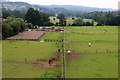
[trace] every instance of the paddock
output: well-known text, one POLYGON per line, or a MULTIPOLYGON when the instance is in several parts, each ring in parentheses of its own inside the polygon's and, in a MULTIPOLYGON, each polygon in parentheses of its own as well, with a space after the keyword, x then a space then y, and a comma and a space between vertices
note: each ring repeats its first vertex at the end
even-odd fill
POLYGON ((8 38, 5 40, 24 40, 27 41, 25 40, 30 41, 36 41, 40 39, 45 33, 46 35, 46 32, 44 31, 26 31, 21 33, 20 33, 14 36, 8 38))

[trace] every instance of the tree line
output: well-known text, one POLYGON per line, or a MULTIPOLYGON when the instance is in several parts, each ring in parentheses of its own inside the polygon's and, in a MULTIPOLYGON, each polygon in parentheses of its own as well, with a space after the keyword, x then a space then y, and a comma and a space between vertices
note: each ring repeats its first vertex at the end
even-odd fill
MULTIPOLYGON (((17 18, 23 18, 23 19, 28 21, 29 22, 30 22, 34 25, 38 24, 37 25, 45 26, 49 26, 53 25, 60 26, 61 21, 60 20, 58 24, 58 22, 55 24, 51 23, 49 17, 50 15, 47 13, 39 12, 39 11, 32 8, 29 8, 26 14, 24 13, 22 13, 16 10, 14 11, 8 11, 4 9, 3 10, 3 18, 7 18, 8 16, 13 15, 17 18), (31 19, 30 21, 30 17, 32 17, 31 19)), ((119 16, 120 16, 118 13, 118 11, 114 12, 109 12, 111 11, 107 12, 103 12, 101 12, 97 11, 88 13, 82 12, 77 12, 76 15, 73 16, 73 18, 75 17, 83 19, 92 19, 97 22, 98 22, 98 26, 107 25, 120 25, 118 21, 119 20, 119 16)), ((81 21, 79 19, 75 21, 74 19, 74 24, 73 22, 72 26, 78 26, 82 24, 84 27, 84 25, 88 26, 92 26, 93 25, 93 21, 92 23, 88 22, 83 22, 83 20, 81 24, 81 21), (78 21, 80 21, 79 23, 78 25, 78 21)), ((64 20, 64 24, 61 24, 65 26, 67 22, 65 21, 67 20, 64 20)), ((66 14, 62 15, 66 17, 65 18, 69 16, 72 16, 70 15, 64 15, 66 14)), ((59 19, 58 17, 61 15, 57 14, 60 15, 56 17, 59 19)))
POLYGON ((110 12, 96 12, 92 13, 92 19, 98 22, 98 25, 102 26, 103 25, 109 25, 113 26, 120 25, 120 23, 118 21, 120 20, 119 16, 120 18, 119 12, 112 12, 108 11, 110 12))
MULTIPOLYGON (((2 27, 3 39, 4 39, 11 36, 18 34, 20 32, 22 32, 28 28, 34 28, 32 27, 36 25, 41 26, 50 26, 54 25, 59 26, 66 26, 67 24, 66 17, 67 19, 66 15, 65 15, 62 13, 58 14, 57 18, 59 19, 59 22, 55 24, 54 24, 51 22, 50 21, 49 15, 47 13, 39 12, 40 11, 33 9, 35 8, 29 8, 26 14, 24 14, 24 17, 20 17, 20 15, 18 17, 18 14, 21 14, 20 12, 16 11, 10 12, 6 10, 5 9, 2 13, 2 18, 6 19, 7 20, 3 21, 2 27)), ((91 22, 84 22, 82 17, 79 17, 79 14, 77 17, 79 18, 75 19, 73 18, 75 17, 71 18, 74 20, 72 25, 73 26, 92 26, 94 25, 94 21, 96 21, 99 23, 96 25, 100 26, 105 25, 111 25, 115 26, 116 25, 120 25, 119 21, 118 23, 119 19, 119 15, 118 12, 91 12, 93 13, 89 13, 86 18, 95 20, 91 22)))

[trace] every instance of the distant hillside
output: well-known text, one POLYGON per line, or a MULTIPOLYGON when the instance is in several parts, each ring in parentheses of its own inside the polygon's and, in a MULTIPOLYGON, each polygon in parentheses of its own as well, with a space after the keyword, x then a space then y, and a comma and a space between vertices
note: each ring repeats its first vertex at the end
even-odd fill
POLYGON ((51 16, 55 16, 55 14, 57 14, 61 12, 68 16, 76 16, 76 13, 81 13, 79 12, 83 13, 87 12, 88 14, 88 12, 101 11, 105 12, 108 11, 118 11, 115 9, 101 8, 88 7, 80 6, 66 5, 52 5, 48 6, 42 5, 37 5, 29 4, 25 2, 3 2, 2 4, 2 8, 6 9, 7 10, 12 11, 17 10, 23 13, 26 13, 29 8, 31 7, 35 8, 35 9, 40 11, 43 12, 47 13, 51 16))
POLYGON ((67 5, 56 5, 44 6, 44 5, 40 7, 45 7, 50 9, 59 8, 63 8, 67 10, 79 12, 83 11, 81 12, 88 12, 101 11, 105 12, 108 11, 116 11, 117 9, 104 8, 100 8, 90 7, 81 6, 67 5))

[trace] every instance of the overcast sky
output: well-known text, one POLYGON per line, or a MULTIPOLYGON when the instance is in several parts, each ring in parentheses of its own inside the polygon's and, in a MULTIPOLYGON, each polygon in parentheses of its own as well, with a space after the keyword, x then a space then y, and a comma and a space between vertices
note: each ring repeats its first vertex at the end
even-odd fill
POLYGON ((75 5, 84 6, 93 7, 106 8, 118 9, 118 3, 120 0, 9 0, 12 1, 18 1, 27 2, 31 4, 35 4, 46 5, 75 5))

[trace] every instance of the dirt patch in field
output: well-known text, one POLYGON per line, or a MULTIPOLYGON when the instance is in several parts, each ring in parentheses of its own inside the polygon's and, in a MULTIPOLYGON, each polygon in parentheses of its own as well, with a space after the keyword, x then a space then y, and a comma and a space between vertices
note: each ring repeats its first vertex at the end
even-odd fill
POLYGON ((66 53, 65 52, 66 57, 66 61, 69 61, 73 59, 79 58, 81 54, 79 53, 68 53, 70 54, 66 53))
MULTIPOLYGON (((54 63, 55 62, 61 62, 61 54, 63 53, 56 53, 54 57, 51 57, 56 59, 52 62, 54 63)), ((35 60, 37 61, 40 62, 38 61, 43 62, 48 62, 50 60, 48 59, 39 59, 35 60)))
POLYGON ((64 41, 64 43, 73 43, 70 41, 64 41))
MULTIPOLYGON (((55 60, 51 63, 51 67, 49 63, 48 64, 49 59, 37 59, 37 60, 33 62, 27 61, 4 61, 2 62, 9 63, 22 64, 34 65, 32 66, 37 67, 44 67, 49 68, 56 67, 60 68, 62 64, 60 63, 61 61, 61 56, 64 54, 60 53, 56 53, 55 58, 54 56, 55 60)), ((70 54, 66 53, 65 52, 66 60, 67 61, 69 61, 76 58, 80 57, 81 54, 79 53, 68 53, 70 54)))
MULTIPOLYGON (((33 62, 32 61, 30 62, 30 61, 2 61, 6 63, 15 63, 15 64, 27 64, 27 65, 33 65, 34 67, 46 67, 46 68, 58 67, 58 68, 61 67, 61 63, 60 62, 61 62, 61 55, 62 53, 56 53, 54 57, 56 59, 51 63, 51 67, 50 64, 48 63, 49 62, 49 59, 38 59, 33 62)), ((50 58, 51 59, 51 58, 50 58)))
POLYGON ((35 62, 33 63, 32 64, 36 67, 48 67, 46 68, 55 67, 61 67, 61 64, 59 63, 52 63, 51 66, 47 63, 43 63, 35 62))
POLYGON ((4 61, 2 62, 9 63, 22 64, 33 65, 35 67, 48 67, 46 68, 55 67, 61 67, 61 64, 59 63, 52 63, 50 67, 50 64, 46 63, 34 62, 29 62, 25 61, 27 62, 23 61, 4 61))
MULTIPOLYGON (((69 53, 64 53, 66 57, 66 61, 69 61, 73 59, 78 58, 80 57, 81 53, 71 53, 67 54, 69 53)), ((60 53, 56 53, 57 57, 58 55, 60 59, 61 54, 62 55, 64 54, 60 53)))

